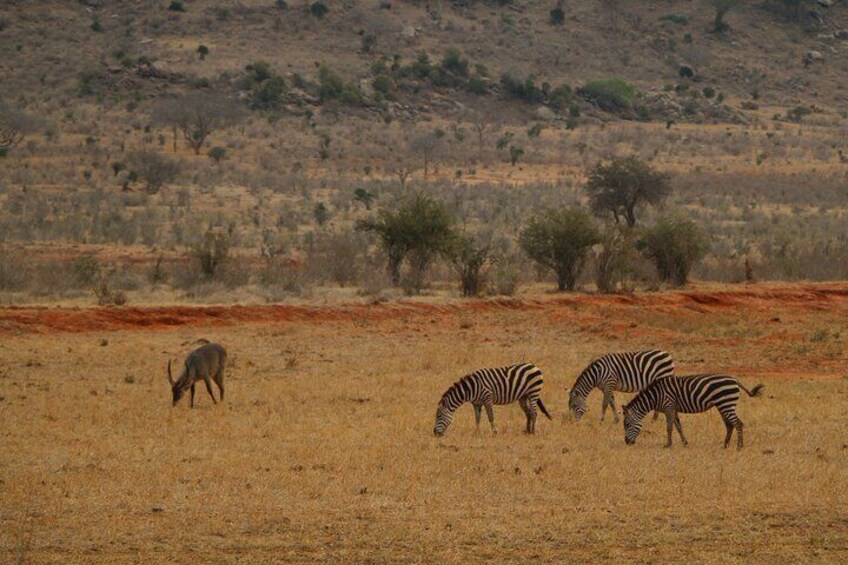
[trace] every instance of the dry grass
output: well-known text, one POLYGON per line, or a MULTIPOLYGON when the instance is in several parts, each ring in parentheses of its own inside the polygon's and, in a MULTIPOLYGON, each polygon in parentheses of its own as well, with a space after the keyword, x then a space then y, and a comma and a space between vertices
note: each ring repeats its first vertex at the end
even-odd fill
POLYGON ((792 561, 843 562, 848 558, 846 404, 844 321, 848 303, 843 297, 778 302, 771 287, 748 287, 750 304, 686 304, 680 294, 656 295, 647 302, 539 299, 531 309, 423 310, 392 319, 365 315, 348 321, 298 322, 148 331, 4 336, 0 369, 0 551, 5 559, 42 562, 311 561, 426 562, 595 560, 769 562, 792 561), (588 360, 601 352, 661 345, 675 353, 681 372, 716 368, 736 372, 746 385, 766 382, 764 398, 742 400, 739 413, 747 425, 744 451, 722 450, 723 427, 717 413, 683 418, 690 446, 663 450, 664 424, 649 424, 635 447, 624 446, 621 426, 598 422, 600 398, 592 396, 588 418, 577 425, 564 420, 565 388, 588 360), (538 363, 549 376, 543 396, 555 421, 540 420, 536 437, 524 436, 521 411, 514 406, 495 409, 501 435, 475 434, 471 409, 463 409, 443 441, 431 436, 436 401, 446 386, 469 369, 527 359, 538 363), (172 408, 163 368, 167 358, 181 356, 201 336, 224 342, 231 354, 226 403, 215 407, 201 390, 197 409, 172 408))

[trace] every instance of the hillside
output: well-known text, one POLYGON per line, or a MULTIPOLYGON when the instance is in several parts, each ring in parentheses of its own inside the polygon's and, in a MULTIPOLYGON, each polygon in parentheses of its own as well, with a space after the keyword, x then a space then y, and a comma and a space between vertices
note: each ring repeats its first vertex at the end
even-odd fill
MULTIPOLYGON (((674 192, 664 208, 644 210, 645 224, 671 214, 695 220, 711 237, 711 251, 695 273, 699 278, 740 280, 745 259, 753 262, 757 278, 828 279, 847 277, 846 208, 846 99, 848 6, 843 2, 744 2, 725 15, 727 30, 712 31, 714 11, 707 1, 543 3, 529 2, 332 2, 308 4, 277 2, 110 2, 89 0, 41 3, 7 2, 0 20, 0 40, 10 55, 1 62, 3 110, 26 124, 24 140, 0 157, 0 221, 6 241, 0 285, 6 291, 34 290, 35 295, 64 293, 57 278, 87 289, 87 277, 67 276, 58 264, 82 254, 95 254, 130 292, 165 280, 189 298, 211 292, 197 288, 198 274, 176 267, 211 228, 228 232, 233 255, 247 262, 231 266, 227 292, 258 280, 259 257, 284 257, 287 263, 264 271, 274 280, 292 264, 311 265, 310 283, 290 272, 276 297, 334 279, 331 264, 353 256, 355 267, 345 282, 380 289, 386 281, 366 280, 383 263, 374 239, 351 231, 356 222, 397 201, 412 188, 444 201, 462 226, 492 242, 515 280, 533 280, 532 269, 517 248, 516 236, 531 214, 557 205, 586 206, 583 183, 589 169, 601 160, 633 154, 670 175, 674 192), (169 112, 190 107, 204 96, 219 96, 226 121, 192 147, 168 120, 169 112), (155 166, 171 172, 156 182, 144 171, 155 166)), ((649 267, 635 266, 636 280, 653 284, 649 267)), ((437 267, 436 280, 452 277, 447 266, 437 267)))

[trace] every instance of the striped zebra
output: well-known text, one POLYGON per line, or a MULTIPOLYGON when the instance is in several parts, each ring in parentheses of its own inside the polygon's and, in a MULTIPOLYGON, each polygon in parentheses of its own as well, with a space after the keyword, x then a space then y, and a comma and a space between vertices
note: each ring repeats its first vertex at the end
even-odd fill
POLYGON ((640 432, 644 416, 650 411, 665 412, 667 423, 667 442, 665 447, 670 447, 672 443, 672 424, 676 427, 684 446, 688 443, 683 433, 678 414, 683 413, 701 413, 715 406, 721 415, 727 430, 724 447, 728 446, 734 429, 737 429, 737 446, 740 450, 743 445, 743 424, 736 414, 736 406, 742 389, 751 397, 757 397, 763 389, 763 384, 756 385, 750 391, 738 382, 737 378, 724 374, 707 373, 687 376, 664 378, 656 381, 641 392, 624 407, 625 444, 633 444, 640 432))
POLYGON ((607 354, 591 362, 578 377, 569 395, 569 409, 576 422, 587 412, 586 398, 595 387, 603 392, 601 421, 603 421, 608 405, 611 406, 615 423, 619 421, 615 406, 613 391, 628 392, 639 392, 656 379, 673 375, 674 371, 674 363, 670 353, 658 350, 607 354))
POLYGON ((526 433, 531 434, 535 433, 536 411, 537 406, 547 418, 552 419, 541 400, 540 393, 543 383, 542 371, 532 364, 524 363, 504 367, 480 369, 465 376, 454 384, 444 393, 437 409, 434 431, 435 436, 443 436, 453 420, 455 411, 466 402, 470 402, 474 407, 476 424, 478 433, 481 419, 481 409, 485 408, 493 433, 498 433, 494 422, 493 405, 504 405, 518 401, 526 416, 526 433))

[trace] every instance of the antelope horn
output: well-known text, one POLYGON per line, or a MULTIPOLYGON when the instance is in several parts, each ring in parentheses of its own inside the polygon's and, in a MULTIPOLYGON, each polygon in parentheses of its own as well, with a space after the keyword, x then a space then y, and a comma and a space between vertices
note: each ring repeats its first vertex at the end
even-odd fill
POLYGON ((176 385, 172 377, 171 370, 171 361, 169 358, 168 367, 168 379, 172 387, 176 385))

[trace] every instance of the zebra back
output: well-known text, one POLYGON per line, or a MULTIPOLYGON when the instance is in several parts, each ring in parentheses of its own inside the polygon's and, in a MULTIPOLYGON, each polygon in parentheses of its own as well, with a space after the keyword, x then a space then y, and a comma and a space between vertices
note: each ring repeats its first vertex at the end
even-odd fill
POLYGON ((465 402, 475 402, 485 397, 491 397, 494 404, 509 404, 525 396, 538 396, 543 384, 542 371, 529 362, 501 367, 479 369, 465 376, 455 383, 443 394, 440 405, 448 409, 455 410, 465 402))
POLYGON ((585 411, 585 399, 594 388, 602 388, 606 382, 612 381, 612 390, 624 392, 636 392, 642 390, 657 379, 673 375, 674 371, 674 363, 671 355, 665 351, 657 350, 648 350, 635 352, 613 353, 607 354, 591 362, 578 377, 570 394, 570 405, 572 410, 579 411, 585 411))

